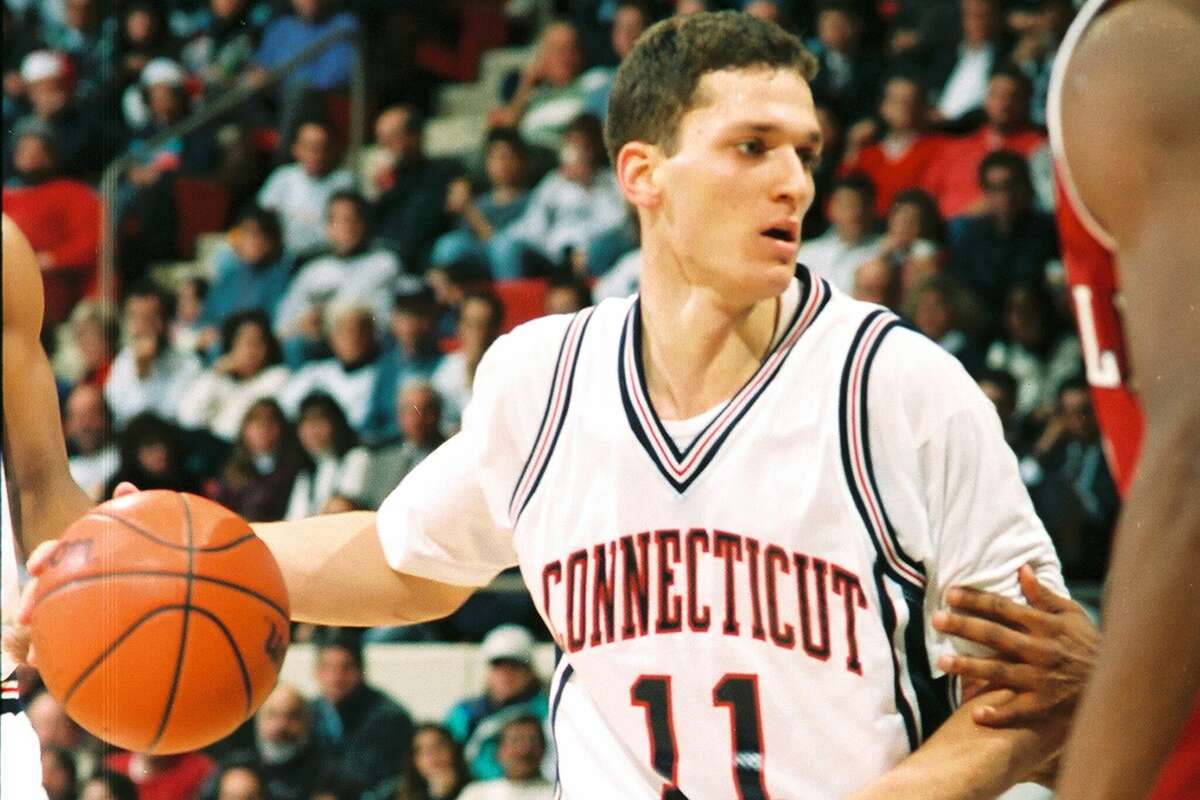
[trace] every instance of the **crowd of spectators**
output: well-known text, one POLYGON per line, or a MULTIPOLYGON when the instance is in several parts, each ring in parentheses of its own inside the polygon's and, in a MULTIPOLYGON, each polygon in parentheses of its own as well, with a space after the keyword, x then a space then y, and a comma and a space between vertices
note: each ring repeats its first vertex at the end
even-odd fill
MULTIPOLYGON (((565 313, 636 290, 641 264, 636 227, 607 162, 601 131, 614 72, 643 30, 659 18, 728 7, 771 19, 801 35, 821 64, 811 88, 825 141, 798 259, 847 294, 888 307, 959 359, 993 401, 1037 508, 1059 548, 1070 582, 1100 582, 1118 503, 1085 387, 1053 221, 1053 177, 1044 125, 1049 66, 1075 10, 1072 0, 546 0, 542 3, 469 0, 440 4, 362 0, 5 0, 3 207, 31 239, 46 281, 47 323, 44 339, 58 378, 72 474, 94 499, 105 499, 117 482, 206 493, 254 522, 377 506, 393 486, 458 427, 480 358, 503 329, 539 313, 565 313), (432 157, 426 133, 442 85, 478 79, 482 54, 497 45, 527 47, 525 65, 506 77, 478 123, 488 131, 478 151, 432 157), (346 151, 355 44, 343 40, 272 84, 269 74, 299 49, 340 30, 357 36, 367 68, 369 148, 346 151), (116 215, 118 307, 96 302, 101 217, 116 215), (204 249, 180 234, 205 187, 217 187, 221 236, 204 249), (171 139, 160 134, 233 87, 262 90, 211 123, 171 139), (100 198, 98 178, 118 156, 128 156, 115 196, 100 198)), ((318 631, 320 697, 310 702, 291 687, 279 687, 235 746, 171 758, 101 753, 40 693, 46 775, 52 798, 474 798, 543 796, 553 768, 544 729, 545 693, 530 666, 528 632, 502 626, 483 649, 490 664, 485 694, 454 707, 443 725, 413 725, 404 710, 364 681, 361 650, 341 632, 318 631)), ((478 640, 497 625, 515 622, 542 633, 528 597, 472 602, 446 623, 369 631, 365 641, 478 640)))

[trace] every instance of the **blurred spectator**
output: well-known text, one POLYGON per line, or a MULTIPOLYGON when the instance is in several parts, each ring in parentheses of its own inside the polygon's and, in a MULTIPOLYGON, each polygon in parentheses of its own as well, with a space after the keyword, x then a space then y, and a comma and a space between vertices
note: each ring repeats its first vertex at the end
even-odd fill
POLYGON ((927 133, 924 129, 928 106, 925 89, 919 81, 910 76, 900 75, 890 78, 885 84, 879 112, 886 129, 878 141, 861 146, 860 141, 865 131, 875 131, 874 120, 857 123, 838 172, 843 176, 859 172, 870 178, 876 189, 876 212, 880 217, 887 214, 897 193, 922 185, 931 166, 941 152, 943 137, 927 133))
POLYGON ((138 81, 146 65, 156 58, 173 59, 178 56, 179 45, 166 23, 162 5, 143 0, 137 0, 121 8, 117 41, 116 87, 120 90, 138 81))
POLYGON ((355 781, 337 776, 328 776, 323 778, 308 800, 361 800, 363 794, 355 781))
POLYGON ((116 62, 117 19, 109 14, 103 0, 64 0, 59 5, 63 10, 62 17, 43 15, 42 36, 48 48, 64 52, 70 56, 78 77, 80 96, 100 99, 113 84, 113 67, 116 62))
POLYGON ((198 797, 199 791, 216 767, 212 759, 200 752, 192 752, 174 755, 150 755, 138 753, 120 752, 107 756, 105 763, 111 769, 130 778, 136 786, 138 800, 193 800, 198 797))
MULTIPOLYGON (((480 656, 487 665, 484 694, 458 702, 448 713, 445 724, 456 740, 462 744, 467 762, 476 778, 482 780, 499 778, 506 773, 499 752, 501 732, 507 722, 528 717, 545 722, 548 716, 548 698, 533 668, 533 637, 524 627, 509 624, 496 627, 485 638, 480 648, 480 656)), ((533 765, 533 775, 538 773, 541 755, 533 765)))
POLYGON ((620 257, 610 270, 597 280, 593 289, 593 297, 597 302, 610 298, 629 296, 637 291, 639 287, 643 259, 640 247, 627 253, 620 257))
POLYGON ((961 0, 961 34, 957 49, 939 47, 934 54, 933 77, 936 85, 941 89, 937 107, 938 116, 946 120, 954 120, 980 107, 988 90, 989 77, 1004 55, 1002 8, 1000 0, 961 0))
POLYGON ((897 273, 883 259, 873 258, 864 262, 856 269, 850 294, 854 299, 879 305, 895 310, 899 300, 899 281, 897 273))
MULTIPOLYGON (((72 64, 62 53, 39 49, 29 54, 22 63, 20 75, 32 110, 29 119, 36 119, 53 130, 63 174, 76 178, 89 179, 98 174, 112 150, 107 143, 112 137, 106 137, 101 116, 90 112, 78 98, 76 92, 76 73, 72 64)), ((6 154, 6 165, 11 163, 11 154, 6 154)))
POLYGON ((218 334, 216 330, 203 324, 202 319, 210 285, 205 277, 193 275, 183 279, 176 287, 174 306, 175 312, 170 328, 171 343, 178 349, 202 355, 216 341, 218 334))
POLYGON ((81 748, 84 741, 84 735, 81 728, 68 716, 64 708, 48 691, 42 690, 29 699, 26 705, 26 713, 42 747, 50 747, 73 751, 81 748))
MULTIPOLYGON (((291 0, 292 14, 279 17, 268 25, 253 60, 259 70, 273 69, 318 40, 336 31, 359 31, 359 22, 351 11, 337 11, 338 0, 291 0)), ((348 40, 327 47, 311 60, 297 66, 285 76, 285 90, 306 89, 328 90, 344 88, 349 85, 354 55, 353 45, 348 40)))
POLYGON ((989 368, 1007 370, 1018 382, 1016 412, 1020 419, 1032 414, 1037 422, 1043 420, 1053 410, 1058 389, 1080 370, 1081 353, 1078 341, 1056 317, 1052 299, 1044 288, 1036 284, 1016 284, 1009 289, 1004 301, 1003 322, 1003 337, 992 343, 987 352, 986 363, 989 368))
POLYGON ((423 460, 444 441, 441 430, 442 401, 429 383, 422 378, 410 378, 402 386, 395 404, 395 414, 404 440, 379 449, 371 454, 360 494, 363 504, 368 508, 375 509, 412 469, 423 460))
POLYGON ((528 152, 518 133, 511 129, 498 128, 489 132, 485 148, 485 168, 489 183, 489 190, 472 198, 469 181, 465 176, 450 183, 446 199, 446 212, 458 220, 456 229, 441 236, 434 245, 429 261, 433 266, 469 262, 484 273, 488 269, 485 245, 499 232, 520 218, 528 205, 529 193, 526 185, 528 161, 528 152))
POLYGON ((1099 581, 1104 578, 1114 524, 1119 512, 1119 498, 1107 464, 1087 385, 1079 378, 1064 383, 1059 390, 1055 411, 1033 448, 1032 459, 1025 459, 1026 474, 1035 503, 1053 537, 1063 562, 1064 574, 1075 580, 1099 581))
POLYGON ((1030 78, 1033 85, 1032 118, 1036 124, 1045 124, 1050 72, 1059 47, 1075 14, 1075 7, 1071 0, 1042 0, 1036 3, 1026 3, 1008 13, 1008 24, 1019 36, 1008 58, 1030 78))
POLYGON ((119 483, 129 481, 141 490, 166 489, 182 492, 200 493, 197 481, 186 471, 182 432, 172 424, 148 412, 143 412, 130 419, 120 438, 120 462, 116 472, 105 487, 103 496, 108 498, 119 483))
POLYGON ((84 383, 103 388, 110 370, 119 333, 117 321, 107 306, 87 299, 76 304, 66 325, 59 328, 59 343, 53 362, 55 374, 71 384, 84 383))
POLYGON ((331 756, 332 772, 363 787, 375 786, 386 778, 399 774, 407 760, 413 728, 409 715, 401 706, 381 691, 364 682, 362 652, 356 640, 344 636, 322 642, 317 649, 316 679, 320 693, 313 702, 316 740, 331 756))
POLYGON ((822 136, 822 153, 813 170, 814 198, 801 222, 801 241, 811 240, 825 232, 829 226, 826 211, 838 178, 838 170, 843 154, 848 146, 844 122, 830 106, 816 102, 815 113, 822 136))
POLYGON ((370 246, 368 231, 368 204, 362 196, 350 189, 334 193, 329 199, 326 214, 326 236, 331 252, 307 262, 290 281, 287 290, 276 311, 275 328, 287 351, 289 363, 297 366, 313 353, 320 351, 325 308, 353 303, 371 308, 378 323, 386 318, 390 310, 394 285, 400 273, 400 264, 392 251, 370 246))
POLYGON ((307 701, 295 687, 281 683, 273 690, 255 716, 255 745, 261 771, 272 800, 306 800, 317 785, 324 767, 324 756, 313 741, 313 715, 307 701))
POLYGON ((232 85, 251 61, 262 35, 263 29, 271 14, 270 5, 254 0, 208 0, 199 20, 197 29, 181 50, 181 59, 191 73, 201 78, 208 87, 226 88, 232 85))
POLYGON ((290 378, 289 370, 281 364, 282 354, 265 313, 261 311, 246 311, 230 316, 222 326, 221 337, 223 355, 198 376, 181 399, 178 411, 178 423, 190 430, 202 429, 227 442, 233 441, 250 406, 258 400, 276 395, 290 378))
POLYGON ((499 335, 503 323, 504 307, 494 295, 484 292, 470 292, 463 301, 458 325, 459 349, 445 356, 432 376, 431 383, 443 401, 443 423, 446 430, 453 431, 458 429, 463 411, 469 403, 476 369, 486 350, 499 335))
POLYGON ((617 66, 598 65, 587 71, 581 79, 588 87, 581 110, 594 116, 602 122, 606 119, 610 94, 617 67, 626 58, 641 35, 654 21, 653 14, 645 0, 619 0, 613 12, 610 39, 612 49, 618 60, 617 66))
POLYGON ((915 286, 907 299, 905 315, 919 331, 958 359, 969 373, 975 374, 983 366, 984 352, 974 336, 969 324, 971 308, 970 302, 954 280, 945 275, 933 275, 915 286))
POLYGON ((987 84, 987 94, 984 102, 985 122, 975 132, 963 137, 947 139, 941 153, 928 174, 926 188, 937 198, 944 217, 948 219, 963 214, 979 213, 984 208, 984 199, 979 185, 978 169, 986 154, 998 150, 1011 150, 1026 158, 1045 144, 1046 136, 1028 122, 1031 87, 1028 78, 1016 67, 1007 66, 997 69, 987 84))
POLYGON ((434 336, 437 309, 435 300, 429 289, 423 288, 417 291, 397 294, 391 316, 391 342, 379 360, 378 376, 371 395, 368 421, 365 427, 365 438, 375 445, 399 435, 395 402, 400 388, 411 379, 429 379, 443 358, 434 336))
POLYGON ((522 716, 505 723, 500 731, 497 757, 503 771, 503 777, 469 784, 459 796, 461 800, 551 800, 554 796, 554 784, 544 778, 539 769, 546 752, 546 736, 541 720, 534 716, 522 716))
POLYGON ((797 260, 808 267, 816 276, 824 278, 846 294, 852 293, 855 273, 860 265, 879 253, 881 239, 875 228, 874 203, 874 188, 866 176, 853 175, 839 180, 830 199, 828 210, 831 226, 828 232, 814 240, 802 244, 798 252, 797 260))
POLYGON ((982 369, 977 373, 976 380, 982 392, 995 406, 1007 441, 1020 461, 1029 453, 1031 444, 1025 430, 1016 419, 1016 407, 1017 383, 1011 374, 1002 370, 982 369))
POLYGON ((461 169, 452 162, 428 158, 424 149, 424 117, 415 106, 405 104, 390 108, 381 113, 376 124, 376 139, 392 156, 392 164, 375 178, 375 182, 381 192, 375 207, 374 228, 379 239, 397 252, 405 269, 418 275, 425 270, 432 245, 447 225, 445 206, 448 186, 461 169))
POLYGON ((593 304, 591 292, 587 284, 581 278, 561 276, 552 278, 547 289, 545 301, 545 314, 559 314, 574 313, 588 307, 593 304))
POLYGON ((461 746, 456 742, 445 727, 434 723, 425 723, 416 726, 408 761, 402 778, 387 780, 367 795, 368 800, 456 800, 471 778, 464 759, 461 746))
POLYGON ((139 800, 137 787, 125 774, 106 769, 100 771, 83 782, 80 791, 79 800, 139 800))
POLYGON ((122 237, 122 271, 127 275, 139 275, 151 260, 175 258, 177 246, 174 178, 178 175, 204 175, 216 168, 219 154, 214 136, 209 126, 169 139, 151 150, 150 143, 186 117, 191 110, 191 101, 184 84, 186 76, 181 67, 171 59, 159 58, 150 61, 142 71, 139 83, 127 91, 126 114, 134 131, 127 151, 138 160, 127 171, 117 199, 122 237))
POLYGON ((220 246, 215 255, 214 277, 202 318, 204 325, 218 328, 226 318, 237 312, 260 309, 272 316, 285 291, 290 274, 291 262, 283 253, 282 234, 278 214, 255 206, 243 213, 229 235, 229 244, 220 246))
POLYGON ((278 212, 282 227, 285 250, 296 255, 326 244, 323 221, 330 197, 336 192, 353 188, 353 175, 345 169, 336 168, 337 150, 336 135, 331 125, 323 120, 315 119, 301 122, 289 151, 296 162, 276 167, 258 192, 257 200, 260 207, 278 212))
POLYGON ((763 20, 775 23, 785 28, 790 27, 786 18, 783 0, 744 0, 741 4, 741 10, 750 15, 763 20))
POLYGON ((306 460, 291 424, 273 399, 263 398, 252 403, 243 417, 231 456, 218 481, 216 499, 249 521, 274 521, 283 519, 295 480, 306 460))
POLYGON ((118 467, 118 450, 114 442, 111 415, 100 388, 84 383, 76 386, 66 398, 63 426, 69 453, 69 469, 73 479, 94 502, 101 502, 106 499, 102 492, 118 467))
POLYGON ((863 13, 858 4, 849 0, 826 0, 820 4, 816 22, 816 38, 808 42, 808 47, 819 62, 819 71, 810 84, 814 97, 818 102, 833 106, 842 120, 849 124, 872 114, 876 110, 882 78, 883 64, 879 56, 863 45, 863 13))
POLYGON ((493 109, 488 118, 490 127, 518 127, 527 142, 556 150, 569 123, 583 111, 586 97, 601 81, 583 81, 584 54, 577 30, 569 21, 555 21, 543 28, 537 50, 522 72, 516 90, 506 105, 493 109))
POLYGON ((70 750, 56 747, 42 747, 41 755, 42 786, 46 793, 46 800, 75 800, 77 789, 76 769, 75 758, 70 750))
POLYGON ((276 796, 269 791, 266 779, 256 763, 248 760, 236 760, 230 763, 221 765, 215 779, 216 791, 211 800, 279 800, 276 796))
POLYGON ((101 221, 100 196, 85 182, 61 176, 57 136, 48 124, 35 118, 28 118, 17 126, 13 160, 14 170, 3 190, 3 210, 25 234, 34 250, 42 273, 45 292, 45 321, 52 326, 65 319, 72 307, 85 293, 94 288, 101 221))
POLYGON ((978 180, 984 196, 984 212, 981 216, 962 219, 951 228, 955 234, 951 269, 961 282, 981 298, 989 309, 999 309, 1009 288, 1016 283, 1039 283, 1044 282, 1048 263, 1058 257, 1058 239, 1053 217, 1033 208, 1033 192, 1027 162, 1017 153, 1000 150, 985 156, 978 169, 978 180))
POLYGON ((122 429, 131 417, 144 410, 151 410, 168 421, 175 418, 185 392, 202 369, 199 359, 195 355, 178 351, 170 345, 167 332, 168 320, 167 300, 161 291, 145 284, 131 290, 125 302, 124 325, 128 343, 117 354, 103 389, 118 429, 122 429))
POLYGON ((298 474, 289 498, 285 519, 300 519, 320 513, 331 496, 338 494, 353 498, 361 497, 370 455, 366 449, 358 445, 357 436, 346 420, 344 412, 333 398, 321 392, 314 392, 305 397, 298 410, 297 436, 308 458, 308 465, 298 474))
POLYGON ((939 213, 936 202, 931 196, 919 189, 908 189, 896 195, 887 218, 885 231, 879 245, 879 252, 876 259, 885 263, 894 271, 899 273, 901 293, 906 295, 913 284, 914 273, 929 272, 940 270, 945 252, 946 226, 939 213))
POLYGON ((326 392, 335 397, 350 423, 356 430, 364 428, 370 408, 370 402, 379 371, 379 348, 373 313, 369 307, 351 304, 332 306, 328 311, 326 326, 333 357, 306 364, 293 374, 279 396, 280 404, 293 417, 298 411, 302 400, 315 390, 326 392))
POLYGON ((613 172, 606 165, 601 126, 596 118, 585 114, 572 121, 563 136, 558 169, 545 177, 533 191, 528 206, 520 218, 495 236, 489 244, 489 258, 493 279, 517 278, 542 271, 569 268, 582 264, 589 241, 596 235, 623 224, 626 213, 626 202, 618 187, 613 172))

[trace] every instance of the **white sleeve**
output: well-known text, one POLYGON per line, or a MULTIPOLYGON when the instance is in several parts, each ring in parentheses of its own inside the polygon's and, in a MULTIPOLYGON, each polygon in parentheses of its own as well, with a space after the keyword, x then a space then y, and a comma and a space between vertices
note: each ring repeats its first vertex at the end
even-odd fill
POLYGON ((477 369, 471 401, 464 414, 462 429, 414 468, 381 504, 376 524, 389 565, 398 572, 459 585, 486 586, 497 573, 516 564, 508 505, 540 418, 541 405, 533 400, 536 392, 549 390, 556 352, 569 317, 550 317, 523 326, 493 343, 477 369))
POLYGON ((265 209, 276 210, 279 208, 281 199, 279 196, 282 183, 283 172, 279 171, 285 168, 281 167, 268 176, 266 181, 258 193, 256 198, 258 205, 265 209))
POLYGON ((959 639, 949 639, 931 628, 932 613, 945 607, 944 594, 951 586, 967 586, 996 593, 1023 602, 1016 573, 1023 564, 1032 564, 1039 579, 1057 593, 1067 594, 1057 554, 1020 478, 1017 459, 1006 441, 994 407, 958 362, 936 345, 913 331, 895 330, 885 340, 878 362, 887 365, 877 387, 872 376, 870 406, 884 424, 872 426, 872 449, 878 446, 899 480, 890 480, 884 500, 902 521, 898 533, 908 553, 924 563, 926 570, 925 633, 934 675, 938 656, 952 650, 978 653, 980 649, 959 639))

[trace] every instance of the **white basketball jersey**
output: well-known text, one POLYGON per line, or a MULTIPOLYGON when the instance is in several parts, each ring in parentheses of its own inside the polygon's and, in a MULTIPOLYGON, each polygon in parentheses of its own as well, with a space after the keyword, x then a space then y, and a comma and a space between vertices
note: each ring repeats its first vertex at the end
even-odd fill
POLYGON ((612 300, 573 316, 536 320, 497 342, 481 364, 463 432, 419 466, 385 502, 377 522, 390 564, 399 571, 453 583, 479 585, 515 562, 563 654, 551 686, 551 721, 559 754, 561 795, 570 798, 840 798, 901 761, 950 714, 957 691, 932 665, 947 646, 927 624, 948 584, 968 584, 1017 596, 1016 571, 1026 561, 1063 593, 1057 557, 1032 509, 994 410, 956 361, 882 308, 854 301, 807 275, 790 289, 793 307, 760 369, 732 398, 675 441, 689 423, 664 423, 656 416, 644 383, 639 299, 612 300))
MULTIPOLYGON (((15 533, 11 516, 10 501, 3 461, 0 460, 0 536, 0 620, 5 627, 11 622, 19 607, 20 593, 18 562, 15 544, 15 533)), ((0 667, 0 678, 7 678, 15 668, 16 664, 5 650, 0 667)))

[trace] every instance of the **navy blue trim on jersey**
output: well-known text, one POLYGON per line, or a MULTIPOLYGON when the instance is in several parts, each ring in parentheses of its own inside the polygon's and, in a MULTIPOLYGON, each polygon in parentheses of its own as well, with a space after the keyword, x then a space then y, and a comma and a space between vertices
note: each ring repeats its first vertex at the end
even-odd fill
MULTIPOLYGON (((555 797, 561 796, 561 779, 559 765, 559 750, 558 746, 556 722, 562 694, 566 684, 574 673, 573 666, 568 662, 563 669, 560 677, 556 675, 558 679, 556 686, 552 685, 552 693, 548 716, 549 716, 550 731, 555 753, 555 797)), ((563 651, 556 647, 555 656, 556 663, 564 657, 563 651)))
POLYGON ((875 574, 883 627, 891 645, 896 706, 904 720, 910 745, 914 749, 937 729, 951 713, 950 695, 952 687, 947 676, 935 680, 930 666, 924 633, 925 566, 904 553, 879 490, 869 445, 868 391, 871 368, 884 337, 901 323, 888 312, 880 310, 868 315, 858 329, 849 350, 841 382, 839 400, 839 432, 844 473, 851 495, 877 555, 875 574), (898 617, 886 584, 889 579, 900 588, 907 613, 907 623, 898 631, 898 617), (903 668, 915 694, 919 720, 903 688, 901 674, 903 668), (852 463, 852 446, 861 447, 861 464, 852 463), (897 649, 897 632, 904 643, 903 656, 897 649))
POLYGON ((542 420, 525 464, 516 483, 510 502, 511 523, 514 527, 538 488, 554 453, 556 445, 567 418, 579 356, 594 308, 589 308, 577 313, 575 318, 564 333, 556 364, 555 375, 551 383, 542 420), (553 412, 555 394, 561 390, 563 394, 562 408, 557 413, 553 412), (536 471, 529 486, 522 493, 522 489, 531 468, 536 471), (548 443, 542 448, 544 436, 547 432, 547 426, 553 426, 548 443), (578 333, 573 342, 572 337, 578 327, 578 333), (545 448, 544 456, 539 452, 545 448))
POLYGON ((20 714, 23 710, 23 706, 20 698, 3 698, 0 702, 0 714, 20 714))
POLYGON ((642 354, 640 297, 632 304, 623 326, 618 349, 618 382, 622 403, 630 429, 660 473, 678 493, 683 494, 712 461, 732 432, 774 380, 799 338, 812 324, 829 302, 831 291, 827 283, 805 271, 802 275, 800 300, 782 335, 755 372, 681 452, 649 400, 642 354), (689 455, 696 460, 688 464, 689 455))

